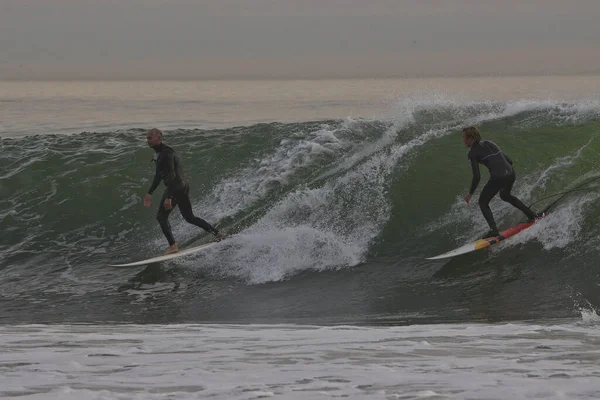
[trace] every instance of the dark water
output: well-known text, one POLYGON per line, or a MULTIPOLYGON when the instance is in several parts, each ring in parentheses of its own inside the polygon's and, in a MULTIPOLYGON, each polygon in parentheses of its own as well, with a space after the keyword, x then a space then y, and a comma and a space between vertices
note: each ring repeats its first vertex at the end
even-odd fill
MULTIPOLYGON (((354 120, 255 125, 221 130, 167 130, 165 141, 178 151, 190 183, 194 212, 236 236, 204 252, 172 262, 129 269, 111 269, 105 264, 135 260, 159 254, 168 246, 154 218, 156 203, 150 211, 141 204, 153 174, 152 151, 145 146, 143 129, 63 135, 32 135, 0 142, 0 323, 117 322, 154 323, 191 322, 397 323, 541 319, 576 316, 581 307, 598 307, 600 295, 598 264, 600 193, 593 184, 562 199, 548 217, 525 232, 492 248, 445 261, 424 260, 478 237, 488 229, 475 203, 467 207, 462 199, 470 184, 470 169, 459 133, 463 124, 478 123, 485 137, 494 141, 514 160, 518 178, 513 193, 529 204, 599 176, 599 112, 574 104, 480 104, 458 107, 421 107, 399 121, 354 120)), ((184 248, 210 239, 175 212, 171 218, 176 238, 184 248)), ((491 204, 500 229, 520 221, 524 216, 496 198, 491 204)), ((545 199, 532 207, 540 210, 553 199, 545 199)))

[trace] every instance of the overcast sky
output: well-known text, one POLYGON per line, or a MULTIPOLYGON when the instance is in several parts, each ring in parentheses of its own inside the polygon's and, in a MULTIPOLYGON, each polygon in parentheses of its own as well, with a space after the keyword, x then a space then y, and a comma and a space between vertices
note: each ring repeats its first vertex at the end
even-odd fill
POLYGON ((242 0, 0 0, 0 79, 55 78, 59 79, 202 78, 303 78, 392 77, 600 73, 600 0, 242 0))

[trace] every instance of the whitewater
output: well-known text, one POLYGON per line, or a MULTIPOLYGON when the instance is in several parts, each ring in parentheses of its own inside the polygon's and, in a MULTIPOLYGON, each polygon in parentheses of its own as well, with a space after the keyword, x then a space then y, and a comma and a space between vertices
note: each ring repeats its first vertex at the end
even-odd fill
MULTIPOLYGON (((545 207, 554 195, 600 177, 597 166, 600 106, 598 77, 527 77, 434 80, 153 82, 0 82, 0 371, 0 397, 30 399, 63 398, 108 399, 145 398, 483 398, 598 398, 598 326, 599 188, 596 183, 562 198, 550 215, 526 231, 487 250, 440 262, 424 260, 470 241, 488 230, 475 201, 468 207, 462 198, 470 184, 470 169, 460 137, 461 127, 474 124, 514 160, 517 178, 513 193, 536 210, 545 207), (154 256, 167 246, 155 218, 155 211, 141 205, 153 174, 152 151, 144 145, 144 132, 152 126, 165 131, 165 142, 177 150, 190 183, 194 212, 236 236, 201 253, 165 263, 124 270, 109 269, 106 264, 154 256)), ((172 213, 173 232, 184 247, 206 242, 210 238, 172 213)), ((497 198, 490 204, 501 229, 523 220, 523 215, 497 198)))

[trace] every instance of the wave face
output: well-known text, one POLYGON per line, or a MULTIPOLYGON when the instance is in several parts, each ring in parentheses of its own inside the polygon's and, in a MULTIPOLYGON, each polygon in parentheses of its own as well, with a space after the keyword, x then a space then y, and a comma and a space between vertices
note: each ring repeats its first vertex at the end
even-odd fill
MULTIPOLYGON (((165 132, 165 141, 178 151, 191 186, 191 198, 196 214, 236 235, 222 244, 194 256, 136 270, 107 269, 107 263, 137 259, 161 252, 167 245, 154 217, 156 204, 148 211, 141 203, 153 175, 152 151, 145 146, 143 129, 68 135, 40 135, 0 140, 0 294, 5 304, 0 314, 4 322, 50 321, 125 321, 148 322, 191 321, 435 321, 524 319, 568 316, 599 298, 597 263, 600 242, 597 224, 600 190, 578 191, 562 199, 548 217, 519 235, 487 250, 439 263, 423 260, 476 238, 488 229, 475 201, 467 207, 462 199, 470 183, 470 170, 459 129, 467 124, 478 124, 484 137, 494 141, 514 160, 518 178, 513 193, 528 204, 598 177, 599 104, 588 103, 520 102, 455 104, 447 100, 400 104, 394 120, 336 120, 320 122, 271 123, 217 130, 174 130, 165 132)), ((177 212, 170 217, 178 243, 192 245, 207 240, 200 229, 186 224, 177 212)), ((496 198, 490 204, 501 229, 519 221, 524 217, 509 205, 496 198)), ((533 205, 539 210, 553 199, 547 199, 533 205)))

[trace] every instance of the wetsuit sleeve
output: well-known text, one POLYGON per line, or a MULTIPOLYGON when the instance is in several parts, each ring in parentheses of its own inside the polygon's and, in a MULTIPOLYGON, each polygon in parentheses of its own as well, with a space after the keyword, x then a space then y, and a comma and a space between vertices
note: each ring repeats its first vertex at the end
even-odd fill
POLYGON ((164 166, 166 170, 165 173, 165 183, 167 187, 167 198, 172 198, 174 195, 176 186, 177 178, 175 166, 175 152, 170 151, 165 154, 164 166))
POLYGON ((152 183, 151 186, 148 191, 149 194, 152 194, 156 189, 160 183, 161 178, 160 175, 158 165, 157 163, 155 175, 152 183))
POLYGON ((472 194, 474 193, 480 181, 480 172, 479 165, 475 157, 470 157, 469 159, 471 164, 473 177, 472 176, 472 181, 469 193, 472 194))

